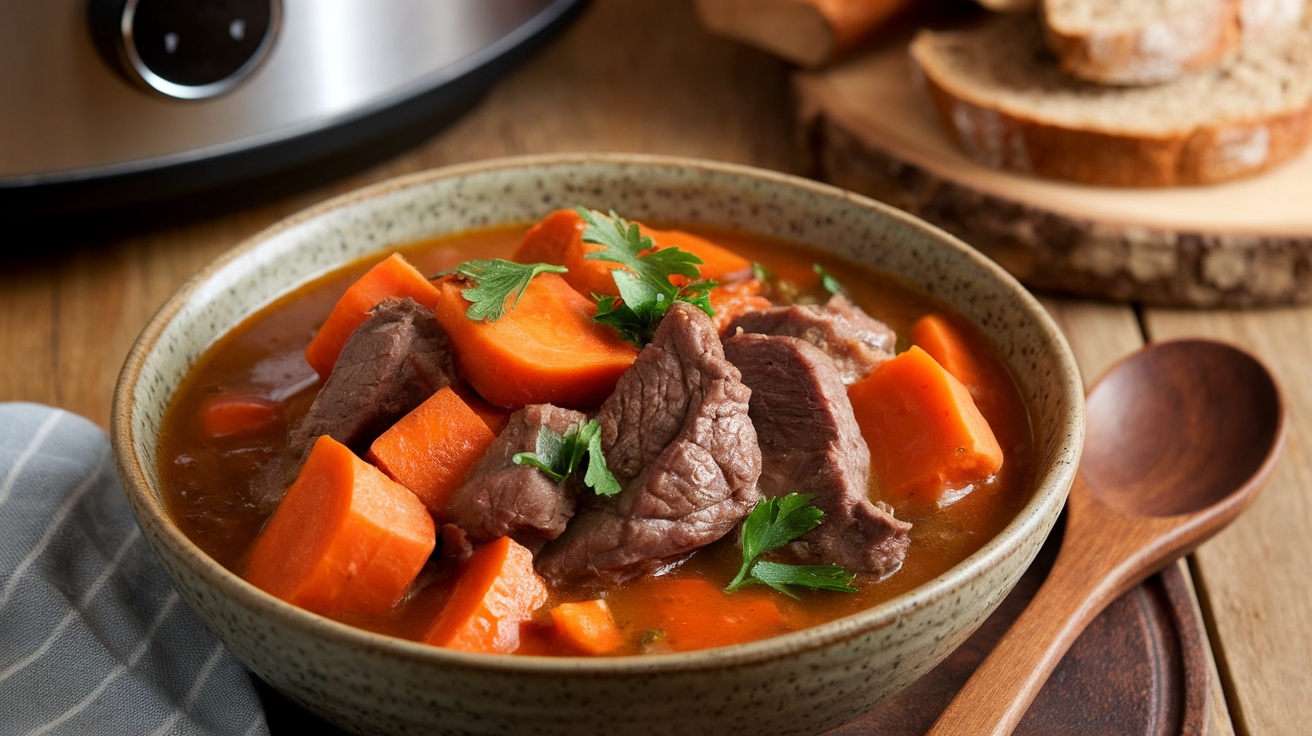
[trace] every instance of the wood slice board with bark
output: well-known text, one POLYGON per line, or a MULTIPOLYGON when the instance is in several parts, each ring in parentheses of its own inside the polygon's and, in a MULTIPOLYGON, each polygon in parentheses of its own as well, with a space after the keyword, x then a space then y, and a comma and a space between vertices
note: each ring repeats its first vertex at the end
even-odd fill
POLYGON ((892 204, 948 230, 990 256, 1032 288, 1117 300, 1176 306, 1258 306, 1312 302, 1312 151, 1256 177, 1208 186, 1135 189, 1091 186, 1038 178, 984 166, 963 155, 943 129, 913 77, 906 53, 906 38, 889 39, 836 66, 813 72, 796 72, 793 80, 799 138, 811 176, 892 204))

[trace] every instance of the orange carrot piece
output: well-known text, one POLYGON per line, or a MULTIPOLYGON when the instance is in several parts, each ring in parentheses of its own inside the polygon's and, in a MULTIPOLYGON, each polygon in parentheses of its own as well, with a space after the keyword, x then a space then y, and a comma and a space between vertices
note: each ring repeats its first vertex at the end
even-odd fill
MULTIPOLYGON (((681 230, 658 230, 639 225, 641 234, 651 237, 656 249, 675 247, 699 257, 704 262, 698 267, 701 279, 723 280, 728 276, 741 274, 745 276, 751 267, 751 262, 739 255, 702 237, 681 230)), ((688 281, 685 277, 673 276, 671 282, 681 286, 688 281)))
POLYGON ((728 326, 738 317, 748 313, 772 307, 772 302, 761 294, 764 284, 759 279, 751 278, 744 280, 718 285, 709 292, 710 301, 714 310, 713 323, 717 330, 723 335, 728 326))
POLYGON ((413 583, 435 546, 435 526, 427 510, 413 494, 352 453, 349 449, 326 435, 317 440, 300 473, 252 546, 245 570, 245 580, 284 600, 323 615, 382 614, 392 609, 413 583))
MULTIPOLYGON (((522 263, 547 263, 564 266, 569 270, 562 277, 582 295, 617 295, 618 291, 611 272, 624 266, 614 262, 585 258, 588 253, 604 248, 600 245, 583 242, 582 235, 587 225, 575 210, 556 210, 532 227, 511 256, 511 260, 522 263)), ((698 268, 702 279, 721 279, 732 274, 747 272, 751 265, 750 261, 704 238, 680 230, 658 230, 639 225, 641 234, 652 238, 654 249, 676 247, 700 257, 704 263, 698 268)), ((675 275, 671 282, 681 286, 689 280, 675 275)))
POLYGON ((601 245, 582 242, 582 235, 588 226, 576 211, 568 209, 555 210, 531 228, 509 259, 521 263, 547 263, 566 267, 568 271, 562 275, 566 282, 582 295, 618 295, 618 290, 611 274, 612 269, 625 268, 619 263, 585 258, 587 253, 602 249, 601 245))
POLYGON ((924 350, 967 388, 979 409, 991 421, 998 416, 995 407, 1000 399, 993 388, 997 379, 991 377, 991 373, 977 357, 977 352, 985 346, 972 346, 967 336, 942 315, 929 313, 913 323, 909 332, 910 341, 924 350))
POLYGON ((400 254, 395 253, 374 266, 348 288, 306 348, 306 360, 322 379, 326 379, 348 337, 367 317, 372 308, 389 297, 409 297, 431 309, 437 302, 437 292, 434 286, 400 254))
POLYGON ((727 593, 704 578, 694 577, 663 577, 655 579, 650 586, 652 606, 662 622, 664 637, 659 643, 660 647, 674 651, 702 649, 752 641, 788 631, 787 619, 779 607, 778 594, 764 589, 749 588, 727 593))
POLYGON ((224 392, 207 396, 201 405, 200 422, 201 431, 208 439, 218 439, 238 435, 254 433, 272 426, 280 419, 280 412, 277 403, 261 397, 233 392, 224 392))
POLYGON ((479 652, 510 653, 518 648, 520 640, 519 628, 546 602, 548 594, 545 584, 533 569, 532 553, 508 537, 501 537, 474 551, 461 572, 450 597, 423 638, 427 643, 454 649, 479 652))
POLYGON ((461 382, 460 384, 452 387, 456 393, 474 413, 479 416, 493 435, 498 435, 504 430, 508 423, 509 417, 513 412, 505 408, 491 404, 461 382))
POLYGON ((604 599, 593 599, 587 601, 562 603, 553 608, 550 613, 556 635, 560 639, 581 652, 592 655, 601 655, 613 652, 623 644, 623 637, 604 599))
POLYGON ((910 503, 937 504, 944 491, 987 479, 1000 470, 1004 456, 989 424, 977 408, 967 389, 920 347, 914 346, 875 369, 870 375, 847 388, 858 424, 870 449, 873 474, 880 487, 892 497, 910 503))
POLYGON ((366 457, 391 478, 413 492, 435 517, 440 518, 452 493, 462 484, 468 472, 496 438, 482 418, 476 413, 449 387, 443 387, 399 420, 373 442, 366 457))
POLYGON ((588 408, 599 405, 613 390, 619 377, 635 359, 638 349, 622 340, 616 331, 593 320, 595 305, 568 285, 558 274, 548 273, 535 276, 523 291, 518 304, 495 322, 469 319, 465 314, 469 306, 461 291, 468 283, 458 277, 448 277, 436 283, 440 294, 434 314, 453 342, 457 366, 465 378, 484 399, 501 407, 518 408, 530 403, 551 403, 563 406, 588 408))
POLYGON ((927 314, 916 320, 911 326, 910 337, 911 342, 921 347, 946 370, 968 387, 973 383, 978 383, 979 372, 977 362, 963 341, 963 337, 947 320, 944 316, 937 314, 927 314))

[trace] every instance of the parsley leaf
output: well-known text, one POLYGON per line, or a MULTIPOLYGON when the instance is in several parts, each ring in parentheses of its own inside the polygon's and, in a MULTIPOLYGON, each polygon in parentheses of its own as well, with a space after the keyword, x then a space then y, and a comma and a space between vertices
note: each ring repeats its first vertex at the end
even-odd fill
POLYGON ((846 294, 846 290, 839 281, 830 274, 824 267, 817 263, 813 263, 813 270, 820 278, 822 287, 831 295, 842 294, 846 294))
POLYGON ((566 438, 578 432, 576 427, 563 436, 543 425, 537 434, 535 451, 516 453, 511 460, 518 465, 529 465, 537 468, 557 483, 562 482, 573 470, 578 461, 573 455, 572 449, 568 454, 565 450, 566 438))
POLYGON ((573 426, 562 435, 545 426, 540 428, 535 444, 535 452, 523 452, 515 454, 511 459, 515 464, 536 467, 558 484, 584 466, 584 455, 588 458, 582 482, 601 496, 611 496, 617 494, 622 488, 608 468, 601 447, 599 422, 593 419, 573 426))
POLYGON ((846 592, 856 592, 850 585, 855 576, 837 565, 804 566, 775 563, 758 559, 761 555, 783 546, 818 526, 824 517, 823 511, 809 504, 810 495, 792 493, 781 497, 761 499, 744 521, 741 538, 743 553, 743 563, 738 573, 724 590, 731 592, 749 584, 763 584, 789 596, 795 595, 787 586, 792 586, 846 592))
POLYGON ((475 286, 464 288, 461 293, 471 304, 465 315, 472 320, 485 320, 493 322, 505 315, 507 300, 514 298, 511 308, 517 305, 523 291, 533 277, 541 273, 563 273, 567 271, 565 267, 545 263, 523 264, 501 259, 467 261, 455 267, 454 272, 477 283, 475 286))
POLYGON ((842 567, 835 564, 803 566, 777 563, 761 560, 752 567, 750 578, 792 598, 797 596, 785 586, 793 586, 841 592, 855 592, 858 590, 851 586, 854 576, 842 567))
MULTIPOLYGON (((595 418, 584 425, 584 430, 588 430, 586 444, 588 459, 588 466, 584 476, 584 484, 591 488, 599 495, 608 497, 618 494, 621 488, 617 480, 608 468, 601 445, 600 425, 595 418)), ((581 429, 580 436, 585 433, 581 429)))
POLYGON ((627 340, 639 346, 647 343, 660 320, 674 301, 685 301, 693 304, 712 317, 714 313, 708 294, 717 282, 710 280, 698 280, 701 258, 675 247, 655 249, 652 239, 641 234, 637 224, 628 222, 612 211, 607 215, 580 206, 576 210, 587 224, 582 236, 584 242, 604 246, 598 250, 587 253, 584 258, 614 262, 626 267, 611 270, 620 295, 600 298, 595 320, 613 327, 627 340), (682 276, 690 281, 680 288, 671 281, 671 276, 682 276))

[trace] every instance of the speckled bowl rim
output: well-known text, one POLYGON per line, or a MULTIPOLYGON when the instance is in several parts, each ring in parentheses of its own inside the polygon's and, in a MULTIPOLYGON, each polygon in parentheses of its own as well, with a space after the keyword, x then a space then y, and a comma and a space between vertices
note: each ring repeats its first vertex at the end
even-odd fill
POLYGON ((1064 504, 1084 440, 1083 392, 1077 365, 1061 331, 1039 302, 1005 270, 955 237, 907 213, 867 197, 801 177, 748 166, 691 158, 638 154, 594 153, 563 154, 506 157, 438 168, 393 178, 331 198, 290 216, 237 244, 192 277, 160 307, 132 346, 115 387, 111 416, 111 440, 125 491, 140 523, 160 530, 155 542, 164 544, 208 585, 243 607, 330 642, 374 651, 384 656, 457 669, 511 671, 531 676, 635 674, 702 671, 741 666, 786 658, 800 652, 830 647, 887 625, 946 598, 1014 551, 1064 504), (1066 427, 1053 431, 1068 438, 1048 469, 1036 478, 1036 493, 1002 532, 960 563, 926 583, 871 608, 819 625, 759 641, 691 652, 603 657, 569 657, 464 653, 375 633, 325 618, 286 603, 253 586, 214 561, 178 529, 149 485, 134 449, 133 398, 146 359, 171 320, 212 275, 279 234, 325 214, 397 190, 440 180, 505 169, 529 169, 576 164, 683 168, 742 177, 840 199, 874 210, 963 253, 975 266, 1014 290, 1018 308, 1023 308, 1043 333, 1041 342, 1051 347, 1061 381, 1055 392, 1073 410, 1066 427))

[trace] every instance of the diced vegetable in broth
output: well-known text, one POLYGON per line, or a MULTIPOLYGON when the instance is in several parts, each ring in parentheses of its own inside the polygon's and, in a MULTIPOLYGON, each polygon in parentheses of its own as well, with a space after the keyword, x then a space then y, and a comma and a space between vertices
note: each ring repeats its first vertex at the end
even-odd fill
POLYGON ((636 655, 723 646, 792 631, 874 606, 943 572, 989 541, 1027 500, 1035 462, 1027 412, 1005 367, 976 329, 945 305, 887 275, 809 247, 745 232, 677 223, 631 223, 612 212, 558 210, 539 221, 480 230, 397 247, 301 288, 250 318, 211 348, 187 375, 163 421, 160 465, 169 509, 187 535, 222 564, 291 604, 373 631, 470 651, 578 656, 636 655), (305 419, 349 338, 354 362, 370 362, 368 350, 387 351, 390 337, 355 341, 374 310, 409 299, 418 332, 437 331, 423 374, 426 388, 385 394, 347 382, 307 440, 305 419), (756 390, 773 413, 767 426, 751 404, 749 381, 800 382, 802 374, 739 362, 802 356, 813 392, 756 390), (861 535, 843 531, 876 514, 901 541, 885 549, 893 563, 863 566, 861 535), (305 361, 277 387, 258 366, 305 361), (403 397, 404 405, 353 408, 352 396, 403 397), (740 328, 759 333, 749 350, 722 347, 740 328), (355 410, 390 417, 385 427, 350 421, 355 410), (333 439, 334 426, 355 426, 349 447, 333 439), (824 423, 805 415, 816 401, 825 402, 824 423), (309 490, 332 502, 318 509, 309 490))

